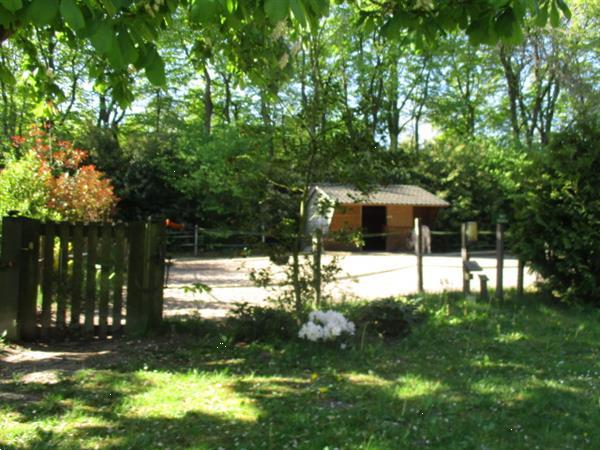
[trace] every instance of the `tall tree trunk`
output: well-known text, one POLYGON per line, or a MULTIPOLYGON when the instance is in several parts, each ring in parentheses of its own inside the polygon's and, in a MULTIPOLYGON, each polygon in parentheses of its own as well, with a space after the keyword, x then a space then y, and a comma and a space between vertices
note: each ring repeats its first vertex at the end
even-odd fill
POLYGON ((232 100, 231 87, 231 74, 223 73, 222 76, 223 84, 224 82, 225 94, 223 112, 224 119, 227 124, 231 124, 231 111, 230 113, 232 100))
POLYGON ((518 116, 518 99, 520 95, 520 87, 517 73, 513 70, 511 59, 505 46, 501 44, 499 48, 499 55, 507 84, 507 88, 509 103, 510 122, 515 142, 519 145, 521 145, 521 134, 518 116))
POLYGON ((414 140, 414 149, 415 153, 419 152, 420 148, 420 122, 423 112, 424 105, 428 98, 429 94, 429 85, 431 73, 431 70, 428 70, 424 83, 423 92, 420 99, 419 98, 419 103, 415 112, 414 140))
POLYGON ((160 89, 156 89, 156 107, 155 128, 155 132, 157 136, 160 132, 161 118, 162 111, 161 102, 161 93, 160 89))
POLYGON ((204 76, 205 86, 203 98, 204 104, 204 130, 207 136, 210 136, 211 132, 212 117, 214 109, 212 98, 212 81, 206 64, 205 63, 203 72, 204 76))
POLYGON ((398 148, 398 141, 400 129, 399 128, 399 115, 398 98, 399 94, 398 77, 398 62, 395 60, 391 62, 389 78, 390 76, 390 87, 388 97, 388 107, 387 118, 388 132, 390 143, 390 150, 395 152, 398 148))

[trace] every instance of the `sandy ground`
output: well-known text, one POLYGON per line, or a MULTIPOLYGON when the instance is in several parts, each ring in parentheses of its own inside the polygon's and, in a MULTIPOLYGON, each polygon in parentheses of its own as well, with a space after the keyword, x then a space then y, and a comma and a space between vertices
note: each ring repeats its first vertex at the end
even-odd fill
MULTIPOLYGON (((165 295, 165 311, 167 315, 198 313, 204 317, 224 317, 236 302, 262 304, 278 291, 276 286, 271 290, 255 287, 249 278, 250 271, 272 267, 276 281, 282 279, 281 268, 270 263, 267 257, 219 259, 184 258, 173 260, 165 295), (211 287, 211 291, 202 293, 186 292, 184 288, 195 283, 202 283, 211 287)), ((352 298, 372 299, 417 292, 416 257, 411 254, 367 253, 332 253, 325 254, 323 263, 329 262, 332 257, 336 257, 342 270, 334 284, 329 287, 329 293, 337 300, 352 298)), ((462 290, 461 257, 457 254, 438 255, 428 255, 424 257, 424 287, 426 292, 440 292, 446 290, 462 290)), ((489 279, 488 285, 494 288, 496 281, 496 260, 492 254, 472 256, 472 260, 477 261, 489 279)), ((516 287, 517 278, 517 260, 508 256, 504 262, 504 288, 516 287)), ((525 271, 525 287, 533 284, 535 275, 525 271)), ((480 281, 476 275, 471 284, 472 290, 477 293, 480 281)))
MULTIPOLYGON (((165 315, 198 314, 206 318, 223 318, 236 302, 264 303, 271 292, 265 289, 255 287, 249 279, 250 270, 272 267, 279 275, 275 278, 281 280, 281 268, 271 264, 267 258, 251 258, 201 259, 182 258, 174 261, 165 295, 165 315), (208 293, 188 293, 184 288, 198 282, 204 283, 213 289, 208 293)), ((111 367, 119 357, 127 358, 129 353, 156 353, 166 338, 161 337, 155 342, 149 339, 135 341, 127 340, 112 340, 93 342, 76 342, 46 345, 38 343, 30 347, 11 346, 0 350, 0 401, 16 400, 26 402, 39 400, 30 396, 11 392, 11 383, 18 382, 22 383, 53 384, 59 382, 63 374, 87 367, 111 367)), ((410 254, 368 253, 357 254, 339 253, 329 253, 324 258, 324 263, 330 261, 333 256, 337 257, 342 270, 336 283, 331 284, 330 295, 339 300, 353 297, 371 299, 416 292, 416 257, 410 254)), ((460 255, 428 255, 424 259, 424 282, 426 291, 460 290, 462 286, 460 255)), ((483 272, 490 278, 489 287, 495 286, 495 260, 493 256, 480 255, 472 258, 482 266, 483 272)), ((504 272, 504 287, 516 287, 517 263, 514 258, 506 258, 504 272)), ((526 287, 533 284, 535 277, 526 271, 525 276, 526 287)), ((476 293, 479 284, 476 278, 472 283, 472 288, 476 293)))

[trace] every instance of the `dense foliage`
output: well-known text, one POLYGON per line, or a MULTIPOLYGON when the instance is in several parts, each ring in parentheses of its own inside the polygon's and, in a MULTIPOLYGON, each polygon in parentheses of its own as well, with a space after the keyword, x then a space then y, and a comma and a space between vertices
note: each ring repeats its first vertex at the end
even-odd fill
MULTIPOLYGON (((126 220, 160 216, 203 226, 213 237, 245 245, 267 244, 273 257, 292 262, 290 274, 297 305, 305 283, 298 254, 308 246, 304 227, 308 188, 316 182, 352 183, 365 190, 382 183, 415 183, 449 200, 452 206, 442 213, 435 228, 456 231, 463 220, 477 220, 487 229, 501 214, 511 220, 515 214, 513 196, 524 189, 525 172, 535 152, 544 153, 553 133, 598 111, 600 5, 594 0, 571 0, 568 8, 562 0, 505 2, 487 1, 442 2, 271 0, 244 2, 229 0, 118 1, 0 0, 0 126, 2 157, 13 180, 6 189, 29 215, 47 216, 50 203, 60 216, 76 218, 36 187, 14 181, 32 168, 31 156, 13 153, 9 137, 23 135, 33 122, 52 128, 54 135, 89 150, 89 162, 107 175, 120 201, 115 214, 126 220)), ((64 176, 54 181, 55 199, 80 197, 73 178, 64 176)), ((99 179, 84 171, 80 175, 102 191, 99 179)))
POLYGON ((539 272, 555 295, 565 299, 591 302, 600 305, 600 196, 600 178, 597 173, 600 166, 600 126, 586 123, 572 127, 554 136, 549 146, 537 155, 528 171, 525 189, 517 199, 517 223, 513 231, 517 237, 519 255, 539 272))
POLYGON ((54 139, 51 135, 34 128, 24 137, 14 137, 12 141, 13 145, 13 157, 8 159, 4 168, 0 170, 0 216, 12 211, 25 216, 46 220, 60 220, 92 222, 106 220, 112 215, 117 202, 111 182, 91 164, 83 164, 88 155, 85 151, 75 148, 71 142, 54 139))

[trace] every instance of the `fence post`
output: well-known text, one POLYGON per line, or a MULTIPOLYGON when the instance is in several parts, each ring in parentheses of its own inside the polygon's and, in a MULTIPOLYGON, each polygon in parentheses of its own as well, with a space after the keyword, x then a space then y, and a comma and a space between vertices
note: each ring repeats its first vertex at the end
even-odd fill
POLYGON ((194 225, 194 249, 193 253, 196 258, 198 255, 198 246, 199 242, 198 229, 198 225, 194 225))
POLYGON ((496 298, 500 301, 502 301, 504 297, 503 292, 503 273, 504 251, 504 229, 502 223, 497 223, 496 230, 496 257, 497 261, 496 286, 496 298))
POLYGON ((519 258, 518 260, 517 275, 517 295, 520 299, 521 298, 523 297, 524 289, 524 265, 523 260, 519 258))
POLYGON ((150 312, 148 325, 149 325, 148 331, 160 327, 162 321, 163 307, 163 294, 165 271, 165 232, 164 221, 147 223, 146 253, 148 260, 148 287, 150 291, 150 312))
POLYGON ((423 284, 423 245, 422 226, 420 218, 415 218, 414 221, 415 243, 415 251, 417 262, 417 287, 419 293, 423 293, 424 289, 423 284))
POLYGON ((130 246, 127 295, 126 333, 130 335, 141 335, 147 333, 150 329, 159 325, 162 319, 163 288, 164 270, 164 226, 160 223, 132 223, 129 229, 130 246))
POLYGON ((470 294, 470 274, 467 268, 467 263, 469 259, 467 239, 467 224, 462 222, 461 227, 461 253, 462 263, 463 285, 463 294, 466 296, 470 294))
POLYGON ((4 218, 3 222, 0 267, 0 335, 5 332, 8 339, 15 340, 20 338, 18 326, 19 292, 20 265, 22 230, 22 224, 18 218, 4 218))
POLYGON ((316 229, 313 239, 313 277, 315 292, 315 297, 316 307, 319 308, 321 304, 321 297, 322 277, 321 268, 322 246, 322 229, 316 229))

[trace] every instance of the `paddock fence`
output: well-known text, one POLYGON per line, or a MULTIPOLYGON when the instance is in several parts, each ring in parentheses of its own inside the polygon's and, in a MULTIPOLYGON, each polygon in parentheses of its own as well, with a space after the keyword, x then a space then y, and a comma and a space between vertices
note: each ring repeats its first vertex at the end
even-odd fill
POLYGON ((164 273, 165 269, 165 230, 163 222, 103 223, 46 223, 22 217, 5 217, 2 221, 0 268, 0 333, 6 330, 7 338, 14 340, 50 340, 68 338, 105 338, 122 334, 135 335, 145 334, 159 327, 162 318, 164 273))

